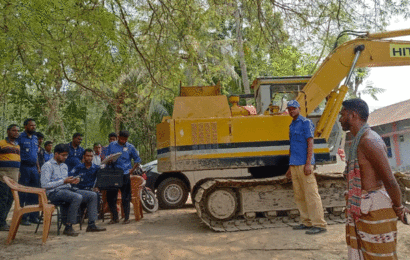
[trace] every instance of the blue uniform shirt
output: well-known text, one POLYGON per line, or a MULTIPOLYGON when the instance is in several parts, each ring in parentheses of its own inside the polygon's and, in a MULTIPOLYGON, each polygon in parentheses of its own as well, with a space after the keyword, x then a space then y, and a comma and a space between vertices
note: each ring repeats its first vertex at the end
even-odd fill
POLYGON ((81 163, 82 158, 85 150, 80 146, 77 147, 77 149, 74 149, 71 142, 67 145, 69 146, 69 151, 68 156, 65 162, 68 168, 68 172, 71 172, 72 169, 81 163))
MULTIPOLYGON (((307 139, 314 136, 314 126, 311 120, 306 118, 300 115, 295 121, 294 119, 290 125, 289 133, 290 145, 290 152, 291 152, 289 165, 305 165, 307 158, 307 139)), ((311 164, 313 165, 315 162, 313 154, 312 157, 311 164)))
POLYGON ((131 159, 134 159, 134 163, 140 163, 141 161, 140 157, 138 152, 133 145, 127 142, 126 142, 124 146, 120 145, 117 140, 109 144, 105 151, 105 155, 108 156, 115 153, 122 152, 122 155, 114 162, 113 166, 120 169, 124 170, 124 174, 129 174, 130 169, 132 168, 131 159))
POLYGON ((44 154, 44 158, 45 162, 49 161, 50 159, 54 157, 54 155, 51 151, 51 153, 47 153, 47 151, 45 151, 44 154))
POLYGON ((67 175, 76 177, 76 176, 80 177, 80 182, 76 185, 74 185, 80 189, 88 189, 93 188, 96 180, 96 175, 97 171, 99 168, 97 165, 93 164, 87 169, 85 165, 82 163, 78 165, 67 175))
POLYGON ((20 148, 21 164, 25 165, 34 166, 36 165, 38 158, 38 139, 36 135, 31 135, 31 137, 29 137, 25 131, 20 134, 20 135, 17 140, 18 145, 19 144, 20 148))

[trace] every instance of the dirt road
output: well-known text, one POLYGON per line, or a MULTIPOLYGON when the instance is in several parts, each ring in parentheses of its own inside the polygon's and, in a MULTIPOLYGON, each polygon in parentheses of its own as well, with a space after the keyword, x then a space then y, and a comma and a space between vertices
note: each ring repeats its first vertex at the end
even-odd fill
MULTIPOLYGON (((161 210, 154 214, 145 214, 143 220, 126 225, 118 224, 108 226, 107 221, 98 224, 107 228, 107 232, 99 233, 85 233, 85 226, 78 237, 56 236, 56 223, 52 224, 50 235, 46 245, 41 247, 41 231, 34 235, 34 226, 27 227, 21 226, 14 243, 8 247, 4 245, 7 236, 7 232, 0 232, 0 259, 111 259, 244 259, 284 259, 288 260, 299 259, 313 259, 317 260, 346 259, 347 252, 344 240, 344 225, 329 225, 327 233, 315 236, 305 235, 303 231, 293 231, 291 227, 239 232, 227 233, 219 233, 212 231, 202 224, 197 216, 193 207, 188 207, 180 210, 161 210)), ((410 259, 410 227, 399 223, 399 243, 398 247, 399 259, 410 259)), ((79 229, 78 225, 74 228, 79 229)))

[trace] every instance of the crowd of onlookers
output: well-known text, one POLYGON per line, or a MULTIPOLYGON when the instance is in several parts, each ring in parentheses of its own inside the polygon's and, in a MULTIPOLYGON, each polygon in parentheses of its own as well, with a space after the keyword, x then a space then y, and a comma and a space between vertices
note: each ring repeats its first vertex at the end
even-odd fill
MULTIPOLYGON (((101 194, 96 185, 97 172, 100 168, 101 162, 110 155, 120 153, 122 154, 117 160, 109 162, 110 166, 123 171, 124 175, 121 190, 123 207, 125 216, 123 223, 128 225, 129 221, 131 194, 130 175, 139 166, 140 160, 138 152, 132 144, 128 143, 129 131, 120 131, 118 135, 114 133, 108 134, 109 144, 104 147, 99 143, 93 144, 93 149, 89 148, 85 149, 81 146, 83 136, 80 132, 74 134, 70 143, 66 144, 56 144, 53 150, 53 141, 47 141, 43 144, 45 137, 41 132, 36 132, 36 124, 34 119, 29 118, 24 121, 24 130, 20 133, 19 125, 13 124, 7 127, 7 137, 0 141, 0 231, 8 231, 10 226, 5 222, 13 201, 13 197, 10 189, 3 180, 3 176, 8 176, 24 186, 44 188, 51 203, 57 204, 64 202, 67 208, 67 217, 63 234, 76 237, 79 233, 74 231, 72 225, 77 223, 79 209, 82 204, 87 208, 88 223, 87 232, 105 231, 105 228, 101 228, 96 225, 101 194), (131 160, 135 161, 133 166, 131 160)), ((107 201, 112 214, 112 218, 109 224, 114 224, 119 222, 117 207, 117 200, 118 188, 106 192, 107 201)), ((24 214, 20 225, 28 225, 42 223, 38 212, 24 214)), ((38 204, 38 199, 36 195, 25 193, 19 193, 19 197, 21 206, 38 204)))

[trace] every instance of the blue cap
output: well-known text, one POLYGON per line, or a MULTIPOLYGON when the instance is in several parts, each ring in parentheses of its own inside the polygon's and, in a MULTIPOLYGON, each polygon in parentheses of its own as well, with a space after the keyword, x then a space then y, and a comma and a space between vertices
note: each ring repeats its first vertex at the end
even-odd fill
POLYGON ((287 103, 287 107, 292 107, 299 108, 300 106, 300 105, 296 100, 292 100, 287 103))

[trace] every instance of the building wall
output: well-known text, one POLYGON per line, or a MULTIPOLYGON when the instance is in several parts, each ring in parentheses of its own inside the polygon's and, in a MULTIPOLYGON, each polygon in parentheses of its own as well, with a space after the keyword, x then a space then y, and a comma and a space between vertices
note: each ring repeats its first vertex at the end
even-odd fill
POLYGON ((372 127, 373 130, 386 139, 389 139, 390 143, 391 154, 391 158, 389 158, 389 163, 393 170, 400 171, 410 171, 410 120, 406 120, 397 122, 386 125, 372 127), (390 134, 394 132, 403 132, 393 135, 390 134))
MULTIPOLYGON (((391 168, 395 171, 403 171, 410 172, 410 119, 406 120, 389 124, 372 127, 372 129, 385 139, 385 143, 390 142, 390 151, 388 151, 392 157, 388 158, 391 168), (392 135, 393 132, 403 132, 395 135, 392 135)), ((346 136, 345 150, 347 156, 353 137, 349 132, 346 136)))
POLYGON ((398 141, 400 153, 401 165, 397 166, 397 164, 395 170, 405 171, 409 171, 410 173, 410 133, 406 133, 408 134, 403 134, 403 139, 398 141))

